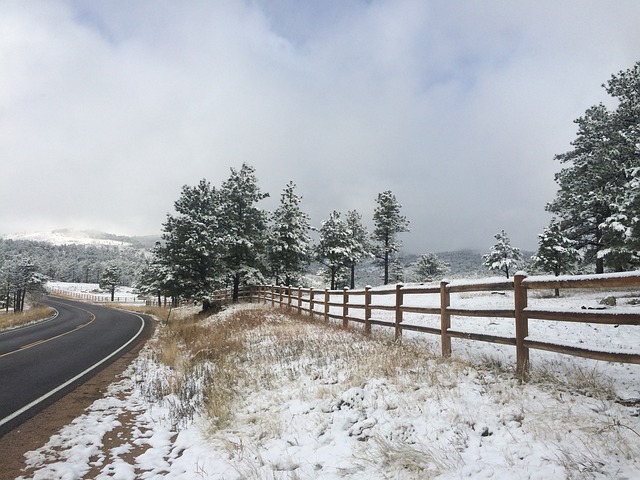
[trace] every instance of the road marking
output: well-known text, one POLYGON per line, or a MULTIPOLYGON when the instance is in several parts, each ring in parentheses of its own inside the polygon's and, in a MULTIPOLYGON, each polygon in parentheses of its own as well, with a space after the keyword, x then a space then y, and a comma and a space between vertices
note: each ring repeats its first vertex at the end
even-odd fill
POLYGON ((16 350, 0 354, 0 358, 2 358, 25 350, 33 347, 53 340, 74 332, 91 324, 97 318, 94 314, 88 311, 78 307, 76 308, 90 314, 92 318, 89 322, 79 325, 68 331, 49 338, 44 339, 36 341, 30 344, 25 345, 16 350))
POLYGON ((141 322, 141 326, 137 333, 127 342, 116 350, 104 358, 66 382, 59 386, 44 394, 37 399, 8 416, 0 420, 0 426, 5 424, 47 399, 74 382, 92 370, 98 367, 110 359, 128 346, 137 338, 138 338, 144 329, 145 323, 144 319, 140 316, 129 312, 123 312, 136 316, 141 322))

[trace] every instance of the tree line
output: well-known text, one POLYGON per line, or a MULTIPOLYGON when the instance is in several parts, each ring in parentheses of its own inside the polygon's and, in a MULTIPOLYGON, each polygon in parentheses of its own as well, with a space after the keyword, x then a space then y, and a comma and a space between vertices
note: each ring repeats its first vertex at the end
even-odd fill
POLYGON ((106 271, 117 269, 117 282, 121 285, 132 285, 136 280, 139 271, 145 263, 143 252, 138 249, 88 245, 56 245, 46 242, 23 240, 0 239, 0 302, 7 311, 11 306, 16 312, 23 311, 26 295, 44 292, 44 284, 49 280, 84 283, 100 283, 106 271))
POLYGON ((401 245, 397 235, 408 230, 409 221, 400 213, 401 206, 391 191, 379 193, 374 216, 375 230, 369 235, 359 212, 351 211, 344 216, 339 212, 333 211, 317 230, 319 239, 316 245, 312 243, 310 217, 301 208, 302 197, 297 193, 295 183, 289 182, 283 189, 278 207, 271 214, 258 207, 259 202, 269 195, 259 188, 254 168, 246 163, 238 170, 231 168, 231 176, 217 188, 204 178, 195 186, 184 185, 174 207, 176 212, 168 214, 162 229, 162 242, 158 242, 139 278, 138 287, 144 293, 175 301, 184 298, 202 302, 204 309, 209 306, 209 297, 214 290, 231 286, 233 299, 237 301, 240 285, 268 282, 290 285, 299 282, 313 261, 324 265, 327 278, 333 288, 349 279, 350 285, 354 284, 355 266, 364 259, 376 256, 381 259, 384 272, 383 280, 386 284, 389 279, 389 265, 401 245))

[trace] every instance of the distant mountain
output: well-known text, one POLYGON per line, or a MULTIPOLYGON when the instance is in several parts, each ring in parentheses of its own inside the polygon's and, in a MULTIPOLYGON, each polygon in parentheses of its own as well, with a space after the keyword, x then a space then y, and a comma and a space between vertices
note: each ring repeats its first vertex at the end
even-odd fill
POLYGON ((122 248, 145 249, 151 249, 155 244, 155 242, 160 240, 160 236, 128 236, 116 235, 93 230, 58 229, 48 232, 18 233, 4 236, 3 238, 11 240, 25 240, 50 243, 54 245, 80 245, 109 246, 122 248))

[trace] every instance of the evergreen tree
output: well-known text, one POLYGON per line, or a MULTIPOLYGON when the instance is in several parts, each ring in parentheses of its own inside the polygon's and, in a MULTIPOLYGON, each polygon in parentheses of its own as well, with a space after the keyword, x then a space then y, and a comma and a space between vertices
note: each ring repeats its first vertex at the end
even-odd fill
POLYGON ((355 288, 355 266, 364 259, 370 257, 372 248, 368 240, 369 236, 368 232, 362 221, 362 216, 355 210, 350 210, 345 217, 346 226, 349 232, 350 242, 346 261, 350 269, 350 288, 355 288))
POLYGON ((113 263, 108 265, 107 265, 104 271, 101 276, 100 280, 99 285, 101 289, 109 291, 111 298, 112 303, 115 297, 115 290, 120 280, 120 270, 117 265, 113 263))
POLYGON ((296 194, 296 186, 293 182, 289 182, 281 194, 280 205, 273 213, 268 244, 268 254, 271 271, 275 277, 276 285, 283 279, 286 286, 299 281, 310 259, 310 248, 311 239, 309 235, 310 225, 310 217, 300 209, 301 197, 296 194))
POLYGON ((339 212, 333 210, 328 219, 323 222, 319 232, 320 236, 318 245, 316 251, 316 256, 317 260, 328 268, 331 286, 331 290, 336 289, 336 281, 344 267, 348 263, 351 244, 350 232, 346 223, 341 217, 339 212))
POLYGON ((441 260, 433 253, 428 253, 422 255, 418 260, 414 269, 414 271, 418 281, 428 281, 441 280, 449 271, 449 265, 441 260))
POLYGON ((170 279, 172 283, 172 295, 175 299, 181 297, 201 302, 205 311, 209 305, 209 298, 212 292, 224 285, 224 270, 221 264, 223 240, 219 233, 220 200, 218 192, 203 178, 196 187, 184 186, 179 199, 174 204, 177 213, 168 215, 163 227, 164 246, 157 250, 158 271, 162 276, 159 280, 162 285, 170 279))
MULTIPOLYGON (((545 228, 542 234, 538 235, 539 239, 539 247, 537 253, 532 257, 533 267, 542 271, 552 273, 557 276, 563 274, 572 273, 580 259, 579 253, 574 247, 575 242, 565 236, 558 221, 554 218, 548 227, 545 228)), ((556 296, 559 296, 559 290, 555 289, 556 296)))
POLYGON ((151 257, 140 271, 137 278, 136 289, 140 294, 152 296, 156 298, 159 306, 163 304, 163 296, 166 304, 166 298, 171 297, 173 307, 177 305, 178 295, 174 280, 174 271, 171 265, 167 265, 165 251, 158 241, 152 251, 151 257))
POLYGON ((521 252, 518 248, 511 246, 510 240, 503 229, 501 232, 495 235, 497 242, 491 249, 489 254, 483 255, 483 265, 492 271, 504 273, 509 279, 509 272, 518 268, 523 259, 521 252))
POLYGON ((239 295, 239 287, 242 282, 252 281, 257 283, 264 281, 263 273, 266 269, 266 240, 267 218, 266 213, 254 205, 269 195, 262 193, 258 186, 254 168, 244 163, 239 171, 232 168, 230 178, 221 185, 221 206, 220 225, 223 236, 224 250, 224 263, 233 286, 233 301, 237 302, 239 295))
POLYGON ((6 312, 11 304, 13 306, 15 314, 24 310, 26 297, 27 293, 31 293, 42 292, 47 279, 45 275, 41 273, 30 256, 21 254, 18 254, 4 261, 0 270, 0 283, 5 304, 6 312))
POLYGON ((589 108, 583 117, 576 120, 578 127, 577 139, 572 142, 573 150, 554 157, 566 166, 556 175, 556 181, 560 187, 555 200, 547 205, 547 210, 562 218, 561 226, 569 238, 576 241, 576 248, 584 252, 585 262, 595 262, 597 273, 602 273, 606 263, 611 269, 622 270, 637 266, 637 257, 632 246, 638 239, 633 234, 633 225, 640 212, 636 208, 638 203, 629 198, 629 191, 637 177, 640 161, 640 62, 630 69, 613 76, 604 86, 607 92, 618 101, 618 105, 613 111, 601 104, 589 108))
POLYGON ((394 257, 389 266, 389 281, 395 284, 399 283, 404 282, 405 274, 404 263, 400 258, 394 257))
POLYGON ((376 245, 376 256, 383 262, 384 270, 384 284, 389 284, 389 269, 391 257, 394 253, 398 252, 402 244, 397 239, 397 234, 409 231, 409 222, 405 217, 400 214, 401 206, 396 199, 395 195, 390 191, 386 191, 379 194, 377 198, 378 206, 375 208, 373 218, 375 226, 373 234, 373 238, 376 245))

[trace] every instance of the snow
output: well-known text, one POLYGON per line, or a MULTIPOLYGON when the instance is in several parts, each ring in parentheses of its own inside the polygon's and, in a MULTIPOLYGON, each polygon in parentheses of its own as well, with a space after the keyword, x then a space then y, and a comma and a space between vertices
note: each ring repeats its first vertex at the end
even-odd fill
MULTIPOLYGON (((246 375, 236 385, 232 422, 216 430, 201 411, 190 420, 176 421, 175 397, 149 394, 153 387, 176 372, 158 363, 153 340, 105 395, 40 448, 25 455, 29 469, 23 478, 44 479, 76 479, 91 474, 91 478, 146 479, 175 478, 193 479, 300 478, 338 479, 499 478, 540 479, 563 478, 640 478, 640 365, 614 364, 531 350, 532 381, 521 385, 513 374, 515 348, 454 338, 452 358, 440 358, 438 337, 405 331, 402 346, 390 342, 394 330, 376 327, 370 341, 344 330, 319 328, 322 320, 309 324, 285 317, 276 310, 253 305, 242 308, 264 308, 269 321, 246 335, 257 350, 246 361, 246 375), (412 355, 400 371, 380 365, 406 347, 412 355), (315 341, 327 348, 315 357, 309 349, 315 341), (121 441, 113 446, 105 439, 118 434, 121 441)), ((530 338, 639 352, 640 327, 530 321, 530 338)), ((512 291, 498 296, 489 292, 455 294, 451 305, 492 309, 513 307, 512 291)), ((456 329, 506 335, 512 334, 512 319, 452 318, 456 329)), ((529 299, 537 307, 579 308, 604 297, 582 291, 557 298, 540 295, 529 299)), ((437 325, 436 316, 409 315, 405 323, 437 325)), ((638 308, 619 298, 619 308, 638 308)))
POLYGON ((5 239, 14 240, 24 240, 50 243, 54 245, 66 245, 70 244, 83 245, 91 245, 114 246, 121 247, 130 245, 129 243, 122 241, 105 238, 100 238, 101 234, 99 232, 85 231, 80 231, 68 229, 61 229, 48 232, 23 232, 3 236, 5 239))
MULTIPOLYGON (((50 293, 66 295, 76 299, 102 303, 111 301, 111 293, 105 290, 100 289, 99 284, 95 283, 81 283, 50 281, 45 286, 50 293)), ((115 303, 126 304, 144 303, 144 300, 139 299, 138 295, 132 287, 117 286, 115 291, 114 300, 115 303)))

